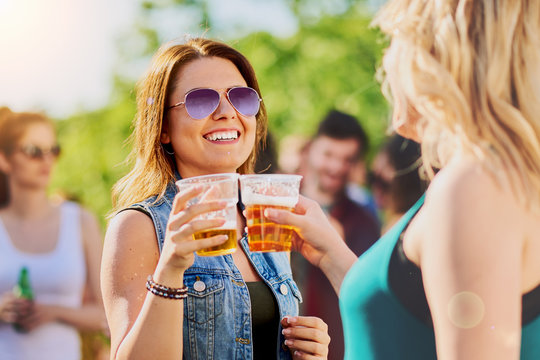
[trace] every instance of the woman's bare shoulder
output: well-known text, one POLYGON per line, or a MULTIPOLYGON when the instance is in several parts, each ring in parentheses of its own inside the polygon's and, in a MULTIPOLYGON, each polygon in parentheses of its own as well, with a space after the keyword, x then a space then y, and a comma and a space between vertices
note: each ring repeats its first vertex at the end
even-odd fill
POLYGON ((463 214, 475 209, 492 210, 488 213, 506 212, 509 210, 516 211, 519 206, 517 200, 507 179, 494 171, 490 170, 488 166, 477 160, 470 157, 463 156, 453 160, 435 176, 426 194, 426 207, 433 208, 443 208, 463 214))
POLYGON ((153 222, 149 216, 137 210, 128 209, 120 212, 113 217, 110 221, 106 231, 104 243, 104 256, 108 258, 111 255, 116 258, 130 259, 144 255, 153 254, 153 258, 159 258, 159 251, 156 234, 153 222))
POLYGON ((108 225, 106 233, 106 238, 114 238, 120 240, 125 238, 142 237, 146 237, 150 236, 156 238, 154 225, 152 219, 147 215, 140 211, 128 209, 118 213, 112 217, 108 225))
POLYGON ((502 253, 515 249, 525 237, 524 231, 525 211, 516 198, 509 183, 489 171, 484 164, 469 158, 462 158, 451 163, 437 174, 433 180, 426 194, 425 204, 422 210, 422 217, 420 233, 423 239, 422 243, 428 247, 439 246, 448 250, 460 248, 464 251, 483 251, 487 243, 496 244, 502 253))

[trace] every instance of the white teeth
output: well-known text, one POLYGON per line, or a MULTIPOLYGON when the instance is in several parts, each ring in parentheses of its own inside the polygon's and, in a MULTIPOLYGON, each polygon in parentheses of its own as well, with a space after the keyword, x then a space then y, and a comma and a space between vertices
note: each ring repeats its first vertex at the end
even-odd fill
POLYGON ((220 141, 234 140, 238 138, 238 132, 236 131, 226 131, 224 132, 214 132, 204 137, 207 139, 213 141, 222 140, 220 141))

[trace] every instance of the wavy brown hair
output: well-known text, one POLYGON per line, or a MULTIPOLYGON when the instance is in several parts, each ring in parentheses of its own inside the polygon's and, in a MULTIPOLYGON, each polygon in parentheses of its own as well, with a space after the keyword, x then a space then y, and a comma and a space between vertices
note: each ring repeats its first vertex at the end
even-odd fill
MULTIPOLYGON (((130 205, 155 195, 162 198, 168 183, 174 178, 175 166, 174 159, 165 152, 160 140, 168 98, 174 89, 176 76, 185 65, 197 59, 208 57, 217 57, 229 60, 237 67, 247 84, 261 94, 254 70, 246 57, 236 50, 224 43, 202 38, 193 38, 182 44, 174 43, 168 43, 162 46, 154 56, 146 74, 137 85, 137 113, 134 120, 134 130, 130 138, 133 148, 128 160, 133 166, 132 170, 114 185, 112 194, 113 202, 113 213, 130 205)), ((248 158, 236 171, 243 174, 252 172, 259 147, 265 138, 267 129, 267 118, 264 102, 261 106, 256 118, 256 133, 255 146, 248 158)))
MULTIPOLYGON (((35 124, 48 124, 54 131, 54 123, 46 116, 40 113, 24 112, 13 112, 7 107, 0 107, 0 152, 9 157, 15 150, 20 140, 25 134, 28 128, 35 124)), ((10 202, 9 184, 7 175, 0 170, 0 208, 5 206, 10 202)))
POLYGON ((443 165, 456 150, 468 152, 483 161, 495 176, 507 175, 517 195, 529 207, 540 211, 540 1, 532 0, 503 1, 497 0, 446 0, 436 1, 414 0, 392 0, 384 7, 374 21, 392 41, 383 61, 383 67, 392 95, 402 105, 400 117, 405 117, 412 107, 420 115, 419 126, 422 136, 422 150, 427 169, 443 165))

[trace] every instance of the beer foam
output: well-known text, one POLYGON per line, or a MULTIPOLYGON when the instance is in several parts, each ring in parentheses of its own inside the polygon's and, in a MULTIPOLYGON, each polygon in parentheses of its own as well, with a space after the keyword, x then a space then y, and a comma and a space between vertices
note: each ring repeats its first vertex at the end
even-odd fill
POLYGON ((274 196, 270 196, 266 195, 249 193, 247 194, 242 193, 242 201, 246 206, 251 205, 269 205, 286 207, 290 208, 294 208, 298 200, 296 197, 274 196))

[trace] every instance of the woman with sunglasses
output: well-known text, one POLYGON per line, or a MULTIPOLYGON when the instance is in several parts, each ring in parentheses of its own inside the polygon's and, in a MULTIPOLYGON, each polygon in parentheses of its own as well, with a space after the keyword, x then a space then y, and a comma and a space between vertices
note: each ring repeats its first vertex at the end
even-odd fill
MULTIPOLYGON (((325 359, 329 341, 326 325, 320 319, 297 316, 301 297, 292 276, 287 252, 252 254, 248 249, 245 236, 237 239, 239 247, 233 254, 209 257, 196 256, 194 251, 223 243, 228 238, 222 235, 194 241, 192 236, 195 232, 221 225, 221 220, 193 220, 198 214, 224 208, 225 204, 213 202, 186 207, 186 202, 197 193, 193 191, 176 193, 175 180, 216 173, 252 173, 259 145, 266 134, 267 123, 266 114, 253 68, 243 55, 225 44, 197 37, 182 44, 166 44, 155 54, 148 71, 138 85, 137 94, 138 109, 134 124, 133 143, 133 170, 115 185, 113 196, 115 208, 106 236, 101 274, 104 302, 111 333, 111 352, 115 359, 325 359)), ((237 234, 244 234, 245 221, 239 209, 237 234)))
POLYGON ((74 203, 52 201, 47 194, 52 169, 60 150, 56 141, 53 123, 45 116, 35 113, 15 113, 6 108, 0 108, 0 356, 3 360, 18 359, 81 359, 81 347, 78 330, 103 330, 106 325, 99 287, 99 272, 102 244, 100 230, 94 217, 74 203), (27 270, 33 300, 18 296, 13 291, 23 268, 27 270), (84 292, 89 290, 90 295, 83 302, 84 292))
POLYGON ((371 171, 368 175, 368 180, 375 202, 382 215, 383 233, 392 227, 416 202, 424 193, 427 187, 427 183, 421 176, 420 168, 422 163, 421 159, 420 146, 417 142, 403 137, 398 134, 394 134, 386 140, 375 156, 371 166, 371 171))
POLYGON ((384 8, 375 21, 392 40, 384 55, 383 66, 394 101, 393 127, 402 135, 420 141, 425 169, 439 168, 426 193, 368 252, 357 260, 329 225, 317 203, 303 198, 296 209, 299 214, 267 211, 273 221, 296 225, 301 235, 296 247, 313 263, 321 267, 339 293, 346 345, 346 359, 488 359, 493 360, 540 359, 540 119, 540 1, 448 0, 392 0, 384 8))

